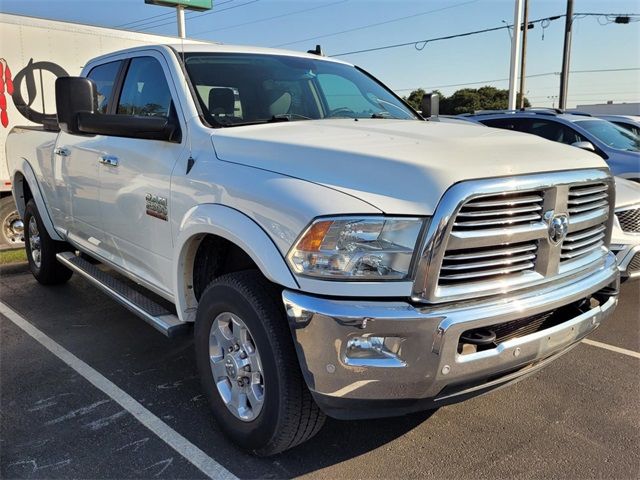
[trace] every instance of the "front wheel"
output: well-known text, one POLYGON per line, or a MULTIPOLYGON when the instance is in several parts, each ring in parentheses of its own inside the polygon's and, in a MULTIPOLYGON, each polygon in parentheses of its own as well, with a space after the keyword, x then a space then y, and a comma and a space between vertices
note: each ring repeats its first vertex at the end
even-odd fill
POLYGON ((25 246, 30 269, 33 275, 39 283, 46 285, 51 285, 64 283, 69 280, 74 271, 68 269, 58 262, 56 258, 57 253, 64 250, 67 245, 63 242, 53 240, 49 235, 42 221, 35 203, 32 199, 26 204, 24 218, 25 224, 25 246))
POLYGON ((224 433, 240 446, 259 455, 272 455, 296 446, 314 436, 322 427, 325 417, 313 400, 302 377, 282 304, 279 290, 257 271, 250 270, 221 276, 207 287, 200 298, 195 326, 195 347, 202 384, 214 414, 224 433))

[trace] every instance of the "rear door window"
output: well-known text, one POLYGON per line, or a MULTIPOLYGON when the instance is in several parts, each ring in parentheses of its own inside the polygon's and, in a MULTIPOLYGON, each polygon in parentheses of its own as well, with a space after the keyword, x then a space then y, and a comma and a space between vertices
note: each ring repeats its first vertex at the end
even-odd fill
POLYGON ((98 113, 106 113, 113 94, 113 88, 122 63, 121 61, 116 61, 97 66, 92 69, 86 77, 91 80, 96 84, 98 97, 98 113))

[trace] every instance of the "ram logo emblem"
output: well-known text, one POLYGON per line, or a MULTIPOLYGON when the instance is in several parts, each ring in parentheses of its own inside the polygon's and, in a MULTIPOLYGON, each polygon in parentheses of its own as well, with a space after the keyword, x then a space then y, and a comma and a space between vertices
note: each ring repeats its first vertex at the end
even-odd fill
POLYGON ((147 193, 145 197, 146 205, 146 214, 159 219, 166 221, 168 220, 168 202, 166 198, 151 194, 147 193))
POLYGON ((554 214, 552 211, 549 217, 548 237, 550 242, 554 245, 560 244, 565 238, 568 232, 569 226, 569 222, 568 215, 564 214, 554 214))

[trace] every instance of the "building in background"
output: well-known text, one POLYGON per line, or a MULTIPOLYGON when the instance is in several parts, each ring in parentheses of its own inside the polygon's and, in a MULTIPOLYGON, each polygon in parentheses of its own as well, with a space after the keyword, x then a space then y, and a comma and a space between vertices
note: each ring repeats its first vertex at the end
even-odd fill
POLYGON ((577 105, 576 110, 595 115, 627 115, 640 116, 640 102, 626 103, 614 103, 610 101, 604 104, 593 104, 577 105))

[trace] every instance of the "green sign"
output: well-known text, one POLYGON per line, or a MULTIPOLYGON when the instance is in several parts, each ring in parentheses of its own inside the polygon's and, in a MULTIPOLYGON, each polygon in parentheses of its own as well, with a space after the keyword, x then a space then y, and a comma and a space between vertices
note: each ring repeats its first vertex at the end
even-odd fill
POLYGON ((213 5, 213 0, 145 0, 145 4, 150 4, 162 6, 167 6, 172 7, 183 6, 186 10, 204 11, 212 9, 213 5))

